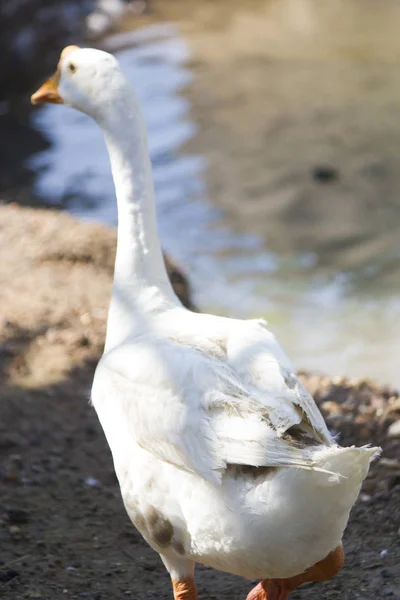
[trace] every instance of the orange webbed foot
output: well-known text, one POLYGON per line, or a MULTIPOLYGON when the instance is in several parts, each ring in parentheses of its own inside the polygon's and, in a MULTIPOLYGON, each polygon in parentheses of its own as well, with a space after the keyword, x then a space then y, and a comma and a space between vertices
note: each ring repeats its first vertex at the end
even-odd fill
POLYGON ((328 556, 297 576, 286 579, 266 579, 260 582, 248 595, 246 600, 287 600, 289 593, 304 583, 311 582, 321 581, 329 579, 338 573, 343 566, 344 562, 344 553, 342 545, 333 550, 328 556))
POLYGON ((289 591, 286 586, 284 580, 263 580, 249 593, 246 600, 287 600, 289 591))

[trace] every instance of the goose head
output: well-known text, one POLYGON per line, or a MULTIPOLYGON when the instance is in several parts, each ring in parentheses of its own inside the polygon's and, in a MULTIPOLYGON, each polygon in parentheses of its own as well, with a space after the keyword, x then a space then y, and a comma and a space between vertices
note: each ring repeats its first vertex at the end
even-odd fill
POLYGON ((56 72, 31 96, 31 103, 37 105, 46 103, 65 104, 91 116, 100 122, 110 111, 116 112, 118 108, 118 99, 124 96, 128 84, 116 59, 110 54, 99 50, 74 46, 68 46, 62 51, 56 72))

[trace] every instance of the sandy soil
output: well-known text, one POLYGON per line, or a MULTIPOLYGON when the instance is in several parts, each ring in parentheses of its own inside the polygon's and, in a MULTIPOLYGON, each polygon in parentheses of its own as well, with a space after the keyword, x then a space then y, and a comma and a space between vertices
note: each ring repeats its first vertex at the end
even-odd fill
MULTIPOLYGON (((0 406, 0 541, 0 594, 2 598, 56 600, 63 598, 101 600, 108 598, 138 600, 150 597, 172 598, 168 577, 157 555, 144 543, 127 518, 121 501, 109 451, 88 397, 93 370, 102 348, 115 245, 115 233, 99 225, 81 224, 64 214, 12 207, 0 207, 0 299, 1 305, 0 350, 1 401, 0 406)), ((384 457, 373 469, 351 518, 345 539, 347 562, 343 572, 330 582, 306 587, 292 595, 294 599, 312 598, 370 600, 387 597, 400 598, 400 480, 399 395, 394 389, 377 387, 371 382, 302 374, 305 382, 315 395, 331 427, 341 434, 344 443, 371 443, 383 445, 384 457)), ((201 599, 245 598, 252 583, 199 566, 197 577, 201 599)), ((171 264, 169 268, 179 294, 188 302, 189 293, 184 277, 171 264)))

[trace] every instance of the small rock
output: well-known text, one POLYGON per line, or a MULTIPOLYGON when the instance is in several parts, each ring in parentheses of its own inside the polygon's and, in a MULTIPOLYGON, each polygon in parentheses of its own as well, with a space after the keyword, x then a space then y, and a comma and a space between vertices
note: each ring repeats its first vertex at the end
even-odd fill
POLYGON ((29 515, 26 510, 18 509, 8 509, 7 512, 8 521, 13 524, 18 524, 16 525, 25 524, 29 521, 29 515))
POLYGON ((85 432, 89 435, 93 436, 96 435, 97 431, 95 427, 91 425, 89 425, 85 427, 85 432))
POLYGON ((84 481, 87 486, 91 487, 95 487, 100 485, 100 482, 95 478, 91 477, 87 477, 84 481))
POLYGON ((339 178, 339 172, 337 168, 326 165, 317 165, 312 170, 312 176, 315 181, 326 184, 335 181, 339 178))
POLYGON ((20 476, 16 473, 10 472, 8 473, 3 473, 2 476, 3 480, 8 483, 16 483, 20 482, 20 476))
POLYGON ((333 401, 324 401, 321 406, 322 410, 326 412, 327 414, 331 416, 340 415, 342 412, 341 408, 339 404, 333 401))
POLYGON ((22 467, 23 465, 23 460, 21 455, 19 454, 11 454, 9 458, 10 458, 10 462, 11 462, 15 463, 18 467, 22 467))
POLYGON ((0 570, 0 583, 6 583, 10 581, 19 575, 19 572, 13 569, 8 569, 4 570, 0 570))
POLYGON ((392 438, 395 437, 400 437, 400 419, 391 424, 387 431, 387 436, 392 438))
POLYGON ((21 530, 19 526, 15 525, 11 525, 9 528, 9 532, 12 534, 16 534, 20 532, 21 530))
POLYGON ((92 317, 90 313, 87 312, 80 315, 80 320, 83 325, 87 325, 91 323, 92 321, 92 317))
POLYGON ((75 567, 71 566, 67 566, 65 569, 65 571, 72 572, 78 570, 75 567))
POLYGON ((380 572, 381 576, 386 579, 391 577, 391 574, 389 570, 385 568, 382 568, 380 572))
POLYGON ((387 556, 388 555, 388 551, 387 549, 383 549, 380 553, 380 557, 383 558, 387 556))
POLYGON ((365 493, 361 493, 363 494, 360 494, 360 498, 361 502, 367 503, 368 502, 371 500, 371 495, 365 493))

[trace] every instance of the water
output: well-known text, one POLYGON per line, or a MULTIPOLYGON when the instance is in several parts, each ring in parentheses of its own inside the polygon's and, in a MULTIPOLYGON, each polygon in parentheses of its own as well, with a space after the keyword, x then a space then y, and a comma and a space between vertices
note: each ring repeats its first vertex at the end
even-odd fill
MULTIPOLYGON (((283 0, 272 2, 255 2, 251 9, 232 2, 231 9, 206 3, 201 14, 192 5, 172 24, 162 15, 158 23, 131 30, 127 21, 122 28, 128 30, 103 42, 108 48, 115 50, 141 101, 148 130, 157 201, 159 229, 164 249, 187 270, 197 305, 203 310, 240 317, 266 316, 297 366, 331 373, 367 376, 400 385, 400 241, 400 177, 396 171, 400 141, 400 76, 396 62, 400 57, 400 43, 393 22, 400 14, 397 2, 381 1, 378 12, 374 2, 331 2, 322 11, 320 2, 283 0), (332 167, 332 179, 325 183, 315 181, 315 167, 332 167), (213 27, 207 25, 214 16, 213 27)), ((72 213, 87 219, 116 224, 116 209, 107 154, 99 131, 88 118, 64 107, 48 106, 35 114, 35 124, 52 142, 52 147, 29 160, 37 172, 35 192, 50 203, 64 203, 72 213)))

